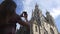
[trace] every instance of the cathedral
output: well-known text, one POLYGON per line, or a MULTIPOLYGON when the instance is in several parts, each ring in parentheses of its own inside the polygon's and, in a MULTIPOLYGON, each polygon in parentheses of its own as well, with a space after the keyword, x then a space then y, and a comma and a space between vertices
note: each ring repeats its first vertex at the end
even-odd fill
POLYGON ((53 18, 47 10, 46 13, 46 18, 42 13, 42 12, 39 8, 37 4, 36 3, 34 11, 32 13, 32 17, 30 21, 31 25, 30 30, 30 34, 58 34, 58 31, 53 18))
MULTIPOLYGON (((46 17, 43 15, 41 10, 40 10, 38 5, 36 3, 35 8, 32 12, 32 17, 30 21, 29 21, 31 25, 30 26, 30 34, 58 34, 58 30, 56 26, 53 18, 47 10, 46 13, 46 17)), ((20 34, 26 34, 24 32, 26 32, 26 33, 27 34, 27 32, 25 27, 20 27, 20 34)))

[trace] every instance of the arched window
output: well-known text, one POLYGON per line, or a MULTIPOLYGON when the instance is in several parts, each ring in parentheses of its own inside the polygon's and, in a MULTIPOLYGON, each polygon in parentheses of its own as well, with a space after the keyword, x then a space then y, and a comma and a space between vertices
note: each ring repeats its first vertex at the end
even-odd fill
POLYGON ((48 34, 48 32, 44 27, 44 34, 48 34))
POLYGON ((50 30, 51 34, 54 34, 54 32, 52 28, 50 28, 50 30))
POLYGON ((37 28, 37 26, 35 26, 36 33, 38 31, 37 28))

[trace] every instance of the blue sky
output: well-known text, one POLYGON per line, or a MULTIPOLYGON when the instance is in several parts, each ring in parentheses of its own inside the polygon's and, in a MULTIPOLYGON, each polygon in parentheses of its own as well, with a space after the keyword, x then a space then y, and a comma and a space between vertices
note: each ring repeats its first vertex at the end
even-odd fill
MULTIPOLYGON (((57 27, 59 32, 60 32, 60 0, 13 0, 16 2, 17 6, 16 12, 17 14, 21 14, 21 12, 26 11, 27 11, 28 15, 28 20, 30 20, 32 12, 32 10, 33 10, 36 3, 39 5, 39 9, 43 11, 41 12, 45 15, 47 9, 49 11, 55 20, 55 23, 57 27)), ((2 1, 4 0, 0 0, 0 4, 1 2, 2 1)), ((18 26, 19 28, 19 25, 18 26)))

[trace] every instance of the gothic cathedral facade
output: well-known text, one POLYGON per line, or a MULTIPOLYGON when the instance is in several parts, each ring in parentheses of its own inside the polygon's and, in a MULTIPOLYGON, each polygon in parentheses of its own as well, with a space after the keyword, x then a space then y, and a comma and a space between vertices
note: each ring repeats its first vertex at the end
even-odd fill
POLYGON ((42 13, 42 12, 39 8, 37 4, 36 3, 35 8, 32 12, 32 17, 30 21, 31 24, 30 29, 30 34, 58 34, 58 31, 53 18, 47 10, 46 13, 46 18, 42 13))

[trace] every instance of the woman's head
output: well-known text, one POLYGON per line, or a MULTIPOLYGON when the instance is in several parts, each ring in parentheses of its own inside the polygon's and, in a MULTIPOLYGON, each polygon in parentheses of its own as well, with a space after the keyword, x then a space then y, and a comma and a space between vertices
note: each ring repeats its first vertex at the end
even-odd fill
POLYGON ((28 14, 27 16, 27 12, 24 11, 23 13, 23 17, 27 18, 28 14))
POLYGON ((15 2, 10 0, 11 1, 7 0, 6 0, 7 4, 6 2, 6 9, 7 11, 10 15, 14 14, 17 6, 15 2), (8 1, 8 2, 7 3, 7 1, 8 1))

